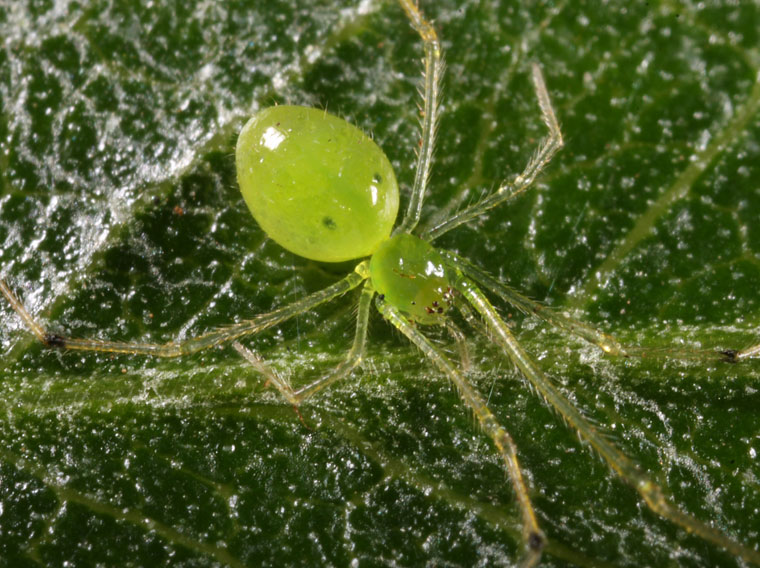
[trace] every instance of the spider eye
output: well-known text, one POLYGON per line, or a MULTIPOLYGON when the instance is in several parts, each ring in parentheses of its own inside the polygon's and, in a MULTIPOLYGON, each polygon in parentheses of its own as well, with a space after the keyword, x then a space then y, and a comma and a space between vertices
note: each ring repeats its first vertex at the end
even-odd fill
POLYGON ((393 237, 382 243, 370 260, 370 275, 375 290, 382 290, 387 302, 397 307, 411 320, 424 324, 437 324, 441 322, 446 310, 451 289, 447 269, 440 254, 427 242, 415 236, 403 233, 393 237))

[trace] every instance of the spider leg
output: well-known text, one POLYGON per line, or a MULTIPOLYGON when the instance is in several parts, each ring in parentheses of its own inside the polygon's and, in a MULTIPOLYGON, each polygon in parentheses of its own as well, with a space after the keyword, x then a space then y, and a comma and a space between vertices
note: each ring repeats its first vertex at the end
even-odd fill
POLYGON ((512 483, 522 515, 524 555, 520 566, 534 566, 538 564, 546 539, 539 527, 517 459, 517 449, 511 436, 498 422, 482 397, 444 354, 439 351, 434 345, 393 306, 385 302, 378 295, 376 305, 380 313, 424 353, 449 379, 455 386, 462 400, 473 413, 485 433, 489 435, 504 461, 512 483))
POLYGON ((513 181, 502 184, 497 190, 480 201, 462 210, 431 229, 424 232, 422 236, 428 240, 432 240, 456 227, 481 215, 490 209, 521 194, 528 189, 556 153, 563 145, 562 134, 549 97, 541 70, 537 64, 532 64, 532 77, 543 120, 548 129, 549 134, 539 145, 523 171, 513 181))
POLYGON ((416 173, 408 207, 402 223, 394 230, 394 234, 403 233, 411 233, 418 223, 420 218, 434 150, 439 110, 439 101, 440 81, 443 74, 443 69, 440 43, 435 29, 423 16, 412 0, 399 0, 400 4, 414 28, 418 33, 424 42, 423 101, 421 128, 422 128, 420 146, 418 152, 416 173))
POLYGON ((123 342, 93 339, 70 338, 51 333, 28 312, 22 303, 3 280, 0 280, 0 291, 27 326, 45 346, 74 350, 151 355, 161 357, 174 357, 198 352, 235 339, 260 332, 343 294, 356 287, 369 277, 368 261, 363 261, 347 276, 334 284, 294 302, 265 314, 191 338, 159 344, 132 342, 123 342))
POLYGON ((719 530, 682 511, 667 498, 662 489, 588 421, 582 414, 552 383, 521 346, 485 296, 473 283, 460 273, 455 282, 455 287, 482 316, 491 332, 491 336, 518 368, 529 382, 542 396, 603 458, 620 477, 636 489, 651 510, 674 523, 708 541, 751 563, 760 565, 760 552, 740 544, 719 530))
POLYGON ((731 361, 760 356, 760 346, 740 351, 721 351, 714 349, 691 349, 684 347, 646 347, 631 345, 625 345, 608 333, 603 332, 572 316, 552 309, 527 297, 451 251, 439 250, 440 254, 452 265, 522 312, 543 320, 549 324, 573 334, 600 348, 603 352, 611 356, 628 357, 675 359, 690 361, 714 362, 731 361))
POLYGON ((730 357, 730 360, 740 360, 745 359, 760 358, 760 344, 748 348, 730 353, 727 352, 726 355, 730 357))
POLYGON ((355 336, 352 346, 344 360, 333 370, 311 383, 299 389, 293 389, 289 382, 281 377, 259 357, 236 341, 232 345, 252 366, 269 380, 291 404, 298 406, 305 400, 326 388, 335 382, 349 375, 362 361, 364 354, 368 325, 368 317, 374 290, 368 280, 362 290, 359 301, 355 336))

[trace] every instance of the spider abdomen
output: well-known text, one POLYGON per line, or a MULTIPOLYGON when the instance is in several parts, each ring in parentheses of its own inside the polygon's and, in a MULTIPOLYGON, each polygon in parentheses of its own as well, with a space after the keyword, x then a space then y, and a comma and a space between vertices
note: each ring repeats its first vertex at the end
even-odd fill
POLYGON ((264 109, 253 116, 241 131, 236 148, 236 161, 238 180, 244 199, 254 217, 269 237, 285 248, 303 257, 324 262, 337 262, 369 256, 389 236, 397 215, 399 199, 398 187, 392 167, 383 151, 362 131, 342 119, 315 108, 282 105, 264 109))
POLYGON ((445 265, 441 256, 429 243, 413 235, 401 233, 383 242, 374 253, 370 261, 370 278, 377 293, 384 296, 384 300, 401 310, 410 320, 423 324, 437 324, 441 322, 451 302, 451 286, 450 269, 445 265))

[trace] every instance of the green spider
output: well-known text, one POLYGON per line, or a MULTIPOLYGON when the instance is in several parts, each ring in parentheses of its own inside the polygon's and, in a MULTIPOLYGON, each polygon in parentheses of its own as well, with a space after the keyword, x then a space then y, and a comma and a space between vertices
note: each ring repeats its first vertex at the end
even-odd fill
MULTIPOLYGON (((482 200, 420 234, 415 234, 422 210, 432 160, 439 109, 439 88, 442 72, 440 44, 435 29, 426 21, 412 0, 398 0, 424 44, 423 113, 421 141, 410 201, 401 223, 394 227, 399 204, 399 191, 391 165, 382 150, 357 128, 318 109, 280 105, 257 113, 244 127, 237 142, 236 161, 240 188, 251 213, 270 238, 292 252, 310 260, 329 262, 362 259, 348 276, 330 286, 269 313, 181 342, 151 344, 70 338, 50 333, 30 314, 4 281, 0 280, 0 291, 34 334, 46 345, 65 349, 174 357, 194 353, 228 341, 295 406, 351 373, 363 360, 372 301, 383 317, 415 344, 456 387, 459 394, 504 461, 522 514, 522 566, 538 565, 547 539, 538 524, 511 436, 500 424, 462 371, 423 334, 424 325, 452 326, 447 311, 456 310, 477 329, 486 328, 486 332, 534 388, 659 515, 748 562, 760 565, 760 553, 729 538, 726 534, 681 511, 664 496, 663 490, 589 422, 580 411, 557 389, 517 341, 479 286, 518 308, 585 339, 612 356, 643 356, 643 348, 624 346, 614 338, 569 317, 551 312, 449 251, 434 249, 432 240, 526 191, 564 143, 540 68, 532 65, 532 78, 542 117, 549 133, 521 174, 482 200), (355 339, 343 363, 311 384, 295 389, 274 372, 260 358, 236 340, 263 331, 360 287, 355 339)), ((668 351, 668 356, 739 360, 760 355, 760 345, 743 351, 711 352, 668 351)))

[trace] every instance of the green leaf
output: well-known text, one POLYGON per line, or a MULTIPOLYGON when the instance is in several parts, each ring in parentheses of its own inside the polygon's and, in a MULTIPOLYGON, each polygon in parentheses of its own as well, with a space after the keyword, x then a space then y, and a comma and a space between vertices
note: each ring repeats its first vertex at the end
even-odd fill
MULTIPOLYGON (((54 331, 81 337, 160 342, 191 335, 286 304, 333 282, 352 268, 303 261, 268 240, 251 219, 236 187, 232 154, 237 131, 254 110, 280 102, 324 107, 374 134, 407 189, 415 172, 421 44, 394 2, 101 2, 24 1, 0 5, 0 274, 54 331)), ((0 566, 73 565, 508 565, 519 557, 519 515, 504 467, 447 382, 402 338, 373 313, 369 352, 363 370, 295 412, 229 347, 175 360, 60 352, 41 348, 7 305, 0 314, 0 566)), ((448 72, 436 160, 423 222, 449 214, 520 171, 545 133, 529 78, 530 62, 541 63, 567 144, 530 193, 437 241, 549 306, 567 310, 630 344, 743 348, 758 341, 760 258, 760 9, 753 3, 533 3, 422 1, 443 39, 448 72)), ((757 363, 713 364, 606 358, 597 349, 497 304, 523 343, 564 393, 685 510, 751 548, 760 548, 760 369, 757 363)), ((469 376, 515 439, 541 525, 549 538, 545 565, 709 566, 741 564, 732 556, 656 516, 532 391, 487 339, 468 329, 473 362, 469 376)), ((295 382, 308 380, 336 365, 352 339, 355 298, 352 294, 246 342, 295 382)), ((424 329, 456 357, 453 341, 440 331, 424 329)))

